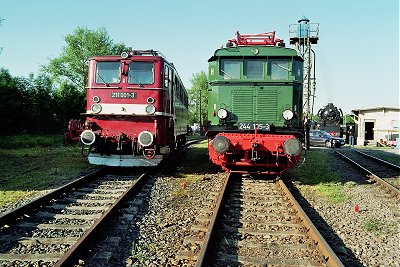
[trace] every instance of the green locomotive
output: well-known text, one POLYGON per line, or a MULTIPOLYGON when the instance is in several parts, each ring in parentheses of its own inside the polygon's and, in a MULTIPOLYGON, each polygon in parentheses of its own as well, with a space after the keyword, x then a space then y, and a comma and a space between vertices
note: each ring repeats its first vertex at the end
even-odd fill
POLYGON ((238 32, 236 38, 229 40, 225 48, 217 49, 209 61, 208 120, 206 127, 209 140, 209 156, 212 161, 227 171, 246 173, 280 174, 298 162, 302 151, 304 139, 304 128, 302 112, 303 102, 303 60, 294 49, 285 48, 282 40, 276 38, 275 32, 265 33, 254 35, 242 35, 238 32))

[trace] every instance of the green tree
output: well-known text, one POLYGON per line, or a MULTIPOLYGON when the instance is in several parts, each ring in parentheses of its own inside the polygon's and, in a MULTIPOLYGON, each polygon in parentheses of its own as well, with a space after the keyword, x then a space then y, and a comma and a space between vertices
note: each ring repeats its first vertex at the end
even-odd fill
POLYGON ((55 115, 57 123, 62 124, 63 129, 70 118, 78 118, 80 114, 85 108, 85 97, 88 74, 88 68, 89 58, 99 55, 119 55, 122 51, 126 51, 127 47, 122 43, 114 43, 104 28, 100 28, 96 30, 92 30, 82 27, 77 27, 72 34, 68 34, 65 38, 66 46, 63 47, 61 56, 51 59, 48 66, 44 66, 43 70, 50 74, 52 79, 57 85, 53 95, 54 99, 57 104, 57 111, 55 115))
POLYGON ((0 134, 12 134, 21 130, 21 119, 23 119, 23 103, 22 99, 23 97, 22 93, 18 90, 17 85, 16 79, 11 76, 8 70, 1 68, 0 71, 0 115, 0 125, 3 125, 0 128, 0 134))
POLYGON ((40 73, 36 78, 32 73, 27 78, 21 77, 13 77, 9 74, 8 70, 0 69, 0 115, 0 124, 5 127, 1 127, 0 134, 18 134, 23 132, 32 133, 52 133, 57 131, 55 116, 54 114, 57 113, 57 104, 54 100, 53 93, 52 82, 48 75, 44 73, 40 73))
POLYGON ((86 28, 78 27, 70 34, 65 37, 66 46, 64 47, 60 56, 51 60, 46 70, 52 75, 52 78, 60 84, 64 81, 67 81, 73 84, 78 88, 83 91, 87 83, 89 58, 98 55, 112 55, 119 54, 127 48, 122 43, 114 44, 112 40, 105 29, 101 28, 93 31, 86 28))
POLYGON ((53 84, 48 74, 40 71, 36 78, 32 72, 27 78, 21 77, 15 78, 16 82, 16 86, 20 95, 20 99, 21 103, 19 113, 22 118, 19 122, 20 124, 20 128, 19 132, 24 131, 30 133, 35 133, 46 134, 55 132, 57 123, 55 119, 55 113, 57 113, 57 104, 54 100, 53 89, 53 84))
POLYGON ((65 128, 67 123, 69 119, 75 118, 79 118, 80 114, 85 111, 85 92, 79 90, 72 84, 65 81, 60 84, 60 85, 55 91, 54 98, 55 96, 55 102, 58 103, 56 117, 57 115, 57 121, 61 123, 60 127, 65 128))
POLYGON ((208 79, 207 74, 203 71, 192 75, 190 82, 192 83, 192 87, 188 90, 189 100, 189 123, 191 124, 196 123, 200 123, 204 124, 207 120, 207 115, 208 93, 208 79))
POLYGON ((349 114, 345 114, 343 117, 343 124, 353 124, 355 122, 353 117, 349 114))

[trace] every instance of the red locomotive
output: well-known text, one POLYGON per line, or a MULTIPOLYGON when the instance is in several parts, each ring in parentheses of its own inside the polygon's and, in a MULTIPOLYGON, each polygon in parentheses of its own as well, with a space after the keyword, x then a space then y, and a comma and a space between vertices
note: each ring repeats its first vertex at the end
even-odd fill
POLYGON ((119 56, 98 56, 90 59, 89 64, 87 95, 86 118, 83 131, 80 135, 80 140, 88 149, 88 159, 91 164, 113 166, 156 166, 173 148, 184 145, 186 140, 188 117, 188 98, 187 93, 172 63, 168 62, 160 52, 149 50, 124 52, 119 56))

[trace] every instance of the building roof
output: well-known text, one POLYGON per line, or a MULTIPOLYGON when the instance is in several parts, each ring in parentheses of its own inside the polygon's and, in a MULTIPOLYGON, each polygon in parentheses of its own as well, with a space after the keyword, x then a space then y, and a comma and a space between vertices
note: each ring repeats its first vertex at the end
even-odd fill
POLYGON ((390 107, 373 107, 371 108, 363 108, 351 110, 352 113, 356 114, 360 112, 361 111, 365 111, 382 110, 391 110, 400 111, 400 108, 390 107))

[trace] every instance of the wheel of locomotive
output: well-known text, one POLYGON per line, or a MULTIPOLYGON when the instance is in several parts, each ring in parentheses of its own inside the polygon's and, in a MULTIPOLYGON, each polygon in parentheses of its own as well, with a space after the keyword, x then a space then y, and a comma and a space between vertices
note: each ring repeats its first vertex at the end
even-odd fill
POLYGON ((332 147, 332 144, 330 140, 327 140, 325 143, 325 147, 330 148, 332 147))

